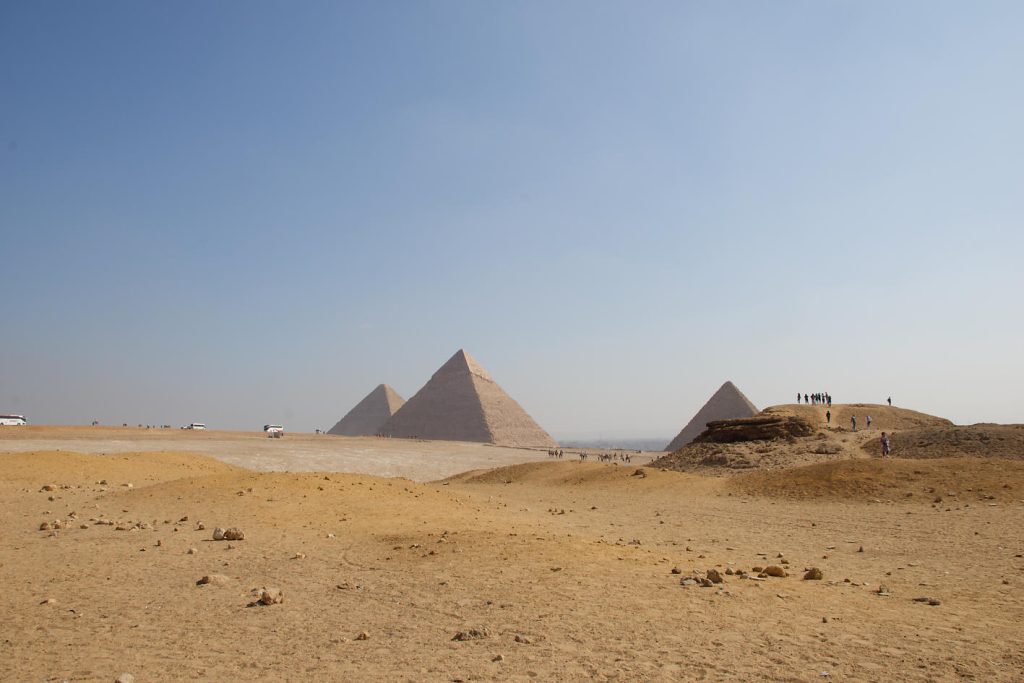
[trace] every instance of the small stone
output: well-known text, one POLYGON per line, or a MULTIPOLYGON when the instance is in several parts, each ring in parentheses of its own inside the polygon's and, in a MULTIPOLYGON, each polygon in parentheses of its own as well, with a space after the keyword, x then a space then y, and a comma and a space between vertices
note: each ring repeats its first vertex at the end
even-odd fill
POLYGON ((51 526, 50 522, 45 521, 41 523, 40 522, 39 529, 41 531, 51 530, 51 526))
POLYGON ((731 568, 726 568, 725 573, 725 575, 734 575, 735 573, 733 569, 731 568))
POLYGON ((532 644, 533 642, 529 637, 519 634, 514 637, 515 642, 523 644, 532 644))
POLYGON ((706 571, 706 579, 715 584, 722 583, 724 580, 720 572, 716 569, 713 568, 706 571))
POLYGON ((305 559, 306 555, 303 553, 297 553, 290 559, 294 560, 298 560, 305 559))
POLYGON ((178 520, 179 523, 183 523, 189 521, 189 516, 187 515, 185 515, 178 520))
POLYGON ((807 570, 804 575, 803 580, 822 580, 823 576, 822 571, 818 568, 814 567, 807 570))
POLYGON ((769 576, 782 578, 787 576, 786 571, 782 567, 775 565, 769 565, 763 569, 763 573, 769 576))
POLYGON ((284 600, 282 590, 275 588, 264 588, 259 591, 258 603, 266 606, 283 603, 284 600))
POLYGON ((365 641, 369 639, 369 635, 366 631, 362 631, 356 635, 355 640, 360 641, 365 641))
POLYGON ((677 567, 673 567, 670 571, 671 574, 676 575, 683 573, 681 569, 677 567))
POLYGON ((201 522, 199 522, 196 527, 196 531, 201 531, 206 529, 205 524, 201 522))
POLYGON ((691 577, 681 579, 680 585, 685 586, 692 586, 697 584, 697 580, 691 577))
POLYGON ((41 605, 57 604, 57 600, 53 598, 47 598, 40 602, 41 605))
POLYGON ((505 658, 502 654, 498 654, 493 657, 491 661, 494 662, 503 662, 505 658))
POLYGON ((489 631, 486 627, 478 629, 476 628, 469 629, 465 631, 459 631, 452 637, 451 641, 465 641, 485 638, 490 635, 489 631))
POLYGON ((213 531, 213 540, 218 541, 224 540, 225 534, 225 529, 220 527, 216 527, 213 531))
POLYGON ((194 555, 198 553, 198 551, 196 548, 192 547, 193 548, 189 548, 186 552, 190 555, 194 555))
POLYGON ((114 683, 135 683, 135 678, 132 674, 128 673, 123 673, 115 679, 114 683))
POLYGON ((828 621, 829 621, 827 616, 823 616, 822 619, 822 623, 828 623, 828 621))
POLYGON ((227 584, 231 580, 228 576, 221 574, 212 574, 208 575, 205 575, 196 581, 196 585, 207 585, 222 586, 227 584))
POLYGON ((859 546, 858 553, 863 553, 864 551, 864 550, 863 546, 859 546))
POLYGON ((41 487, 41 491, 47 492, 54 491, 58 488, 55 485, 51 484, 46 484, 41 487))
POLYGON ((240 528, 232 527, 225 530, 224 535, 224 540, 235 541, 244 540, 244 532, 240 528))
POLYGON ((763 571, 763 567, 759 566, 755 566, 751 568, 752 573, 758 574, 762 572, 763 571))

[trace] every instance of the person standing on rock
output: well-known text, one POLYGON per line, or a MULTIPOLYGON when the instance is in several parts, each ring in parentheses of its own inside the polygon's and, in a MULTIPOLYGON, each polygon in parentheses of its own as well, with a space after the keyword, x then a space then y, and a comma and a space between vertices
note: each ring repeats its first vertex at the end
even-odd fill
POLYGON ((856 416, 851 416, 851 421, 852 431, 856 432, 857 425, 856 422, 856 416))
POLYGON ((890 446, 890 441, 886 433, 882 432, 880 440, 882 455, 882 457, 888 457, 891 451, 890 446))
POLYGON ((828 409, 826 412, 826 420, 827 424, 830 424, 831 414, 831 413, 828 409))

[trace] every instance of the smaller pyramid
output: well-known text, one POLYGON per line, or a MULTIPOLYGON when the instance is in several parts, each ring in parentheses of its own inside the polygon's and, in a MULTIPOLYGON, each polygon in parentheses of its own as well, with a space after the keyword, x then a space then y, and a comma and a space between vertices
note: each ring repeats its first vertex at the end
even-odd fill
POLYGON ((383 426, 399 408, 403 406, 405 402, 392 388, 385 384, 380 384, 341 419, 334 427, 329 430, 327 434, 346 436, 374 436, 380 433, 383 426))
POLYGON ((669 452, 673 452, 690 443, 705 430, 707 424, 713 421, 756 416, 759 411, 731 381, 726 381, 712 396, 671 442, 664 449, 669 452))

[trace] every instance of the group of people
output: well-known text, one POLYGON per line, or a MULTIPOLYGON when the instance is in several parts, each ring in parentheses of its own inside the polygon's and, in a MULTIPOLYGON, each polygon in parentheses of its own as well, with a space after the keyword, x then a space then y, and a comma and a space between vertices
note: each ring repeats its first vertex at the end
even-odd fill
POLYGON ((832 396, 826 392, 823 392, 811 394, 797 392, 797 403, 801 404, 801 397, 804 404, 823 405, 831 406, 832 402, 832 396))
MULTIPOLYGON (((631 453, 621 452, 615 452, 613 453, 597 453, 596 456, 599 462, 610 462, 619 461, 625 463, 631 463, 631 453)), ((548 450, 548 457, 551 458, 561 459, 564 455, 564 451, 560 449, 548 450)), ((580 451, 578 454, 580 461, 585 461, 589 458, 590 454, 585 451, 580 451)))

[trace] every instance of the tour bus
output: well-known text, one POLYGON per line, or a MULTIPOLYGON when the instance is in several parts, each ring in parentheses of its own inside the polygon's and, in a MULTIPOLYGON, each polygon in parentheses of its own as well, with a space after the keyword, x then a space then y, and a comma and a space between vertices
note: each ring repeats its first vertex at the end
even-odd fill
POLYGON ((206 428, 205 423, 192 422, 185 429, 196 430, 205 430, 206 428))
POLYGON ((280 438, 284 435, 284 430, 283 426, 279 425, 275 425, 267 424, 269 425, 264 425, 263 429, 267 434, 268 438, 280 438))
POLYGON ((0 417, 0 426, 19 426, 26 425, 27 421, 23 415, 3 414, 0 417))

